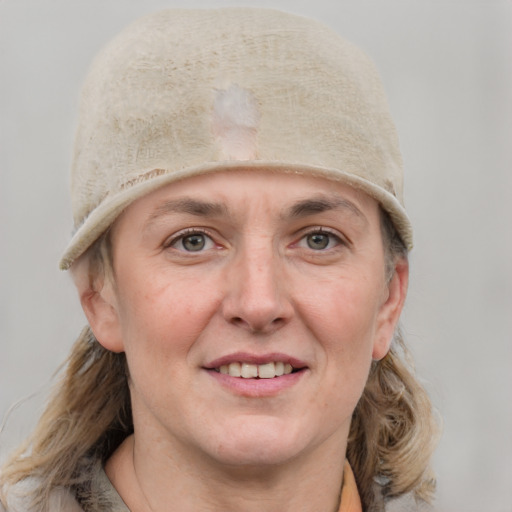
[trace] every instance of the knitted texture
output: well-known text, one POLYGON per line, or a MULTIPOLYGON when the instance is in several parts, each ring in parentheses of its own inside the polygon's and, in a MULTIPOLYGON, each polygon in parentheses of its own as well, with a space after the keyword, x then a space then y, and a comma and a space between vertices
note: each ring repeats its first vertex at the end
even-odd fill
POLYGON ((379 77, 374 65, 364 53, 318 22, 274 10, 245 8, 227 8, 212 10, 169 10, 145 17, 128 27, 105 48, 94 61, 83 90, 72 167, 72 201, 76 233, 61 260, 61 268, 67 268, 104 232, 127 205, 148 192, 175 180, 216 170, 269 168, 285 172, 312 174, 338 180, 361 189, 376 198, 389 213, 406 245, 412 247, 411 225, 403 208, 402 189, 403 172, 397 137, 379 77))

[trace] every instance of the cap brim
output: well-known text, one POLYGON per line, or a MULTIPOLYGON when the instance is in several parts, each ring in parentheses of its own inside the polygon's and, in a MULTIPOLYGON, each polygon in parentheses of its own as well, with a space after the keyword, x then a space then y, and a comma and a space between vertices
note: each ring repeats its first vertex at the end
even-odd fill
MULTIPOLYGON (((262 169, 321 177, 346 184, 363 191, 377 200, 388 213, 397 230, 408 250, 412 249, 413 244, 412 227, 409 219, 404 209, 396 197, 382 188, 354 174, 337 169, 294 163, 290 163, 256 160, 258 161, 231 161, 207 163, 203 165, 179 170, 158 170, 158 175, 121 189, 116 195, 108 196, 97 206, 77 229, 63 254, 59 264, 60 269, 67 270, 109 227, 128 205, 147 194, 170 183, 190 177, 213 172, 236 170, 262 169)), ((142 170, 140 175, 151 174, 155 169, 142 170)))

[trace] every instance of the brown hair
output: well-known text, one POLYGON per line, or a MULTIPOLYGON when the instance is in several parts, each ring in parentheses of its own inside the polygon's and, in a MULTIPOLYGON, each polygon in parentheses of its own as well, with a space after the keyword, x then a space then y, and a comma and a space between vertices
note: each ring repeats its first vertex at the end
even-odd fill
MULTIPOLYGON (((47 407, 30 438, 14 453, 3 468, 0 485, 0 501, 5 504, 7 487, 30 477, 36 477, 38 483, 31 496, 33 505, 47 511, 50 492, 59 485, 77 490, 91 478, 90 469, 99 458, 104 463, 124 439, 133 432, 127 367, 124 354, 113 353, 103 348, 96 340, 90 328, 86 327, 74 344, 63 374, 50 397, 47 407)), ((384 359, 373 362, 365 389, 353 415, 347 450, 347 455, 356 477, 364 510, 371 510, 379 500, 386 496, 399 496, 412 490, 419 499, 430 501, 436 484, 428 467, 437 434, 437 427, 428 395, 416 377, 401 334, 398 329, 390 351, 384 359)), ((110 239, 108 232, 96 242, 87 253, 90 281, 106 276, 112 269, 110 239)), ((407 252, 387 214, 382 210, 381 223, 386 255, 386 271, 390 279, 397 259, 407 258, 407 252)))

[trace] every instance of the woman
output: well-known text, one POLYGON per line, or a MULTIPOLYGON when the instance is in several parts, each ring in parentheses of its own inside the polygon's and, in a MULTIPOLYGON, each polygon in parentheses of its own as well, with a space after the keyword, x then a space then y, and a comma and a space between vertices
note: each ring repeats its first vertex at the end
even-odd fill
POLYGON ((429 399, 411 372, 397 325, 406 296, 411 227, 402 205, 402 166, 397 139, 377 73, 366 55, 318 23, 275 11, 251 9, 165 11, 138 21, 113 40, 95 61, 84 88, 74 155, 72 193, 76 231, 60 263, 72 272, 89 325, 73 347, 65 374, 31 438, 8 462, 2 472, 2 503, 5 510, 147 511, 228 510, 374 511, 423 510, 432 497, 433 481, 428 468, 435 428, 429 399))

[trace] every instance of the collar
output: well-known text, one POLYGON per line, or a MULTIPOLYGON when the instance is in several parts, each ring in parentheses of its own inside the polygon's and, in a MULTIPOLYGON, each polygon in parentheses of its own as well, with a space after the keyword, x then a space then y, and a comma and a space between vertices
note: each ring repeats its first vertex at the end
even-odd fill
POLYGON ((341 493, 340 506, 338 512, 362 512, 362 506, 354 475, 349 462, 345 460, 343 479, 343 483, 341 493))

